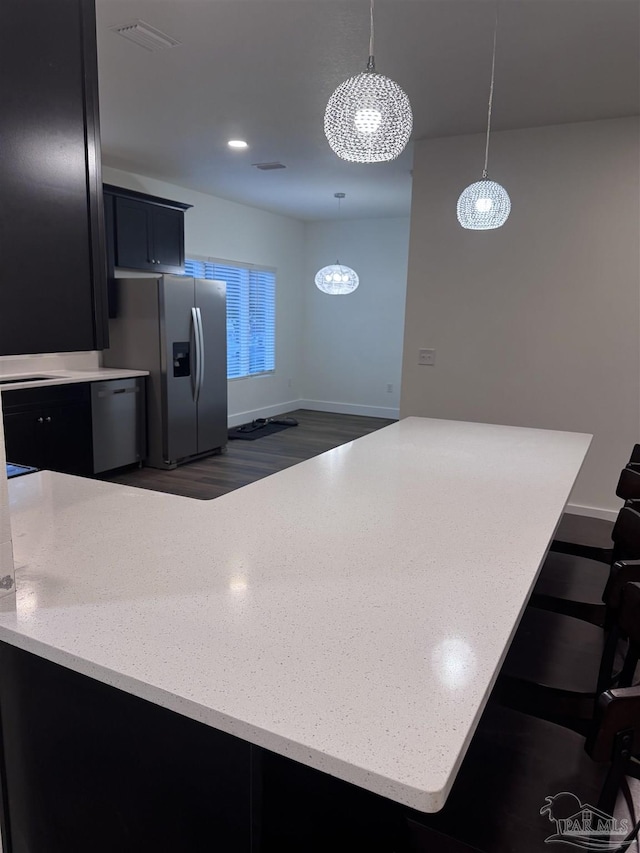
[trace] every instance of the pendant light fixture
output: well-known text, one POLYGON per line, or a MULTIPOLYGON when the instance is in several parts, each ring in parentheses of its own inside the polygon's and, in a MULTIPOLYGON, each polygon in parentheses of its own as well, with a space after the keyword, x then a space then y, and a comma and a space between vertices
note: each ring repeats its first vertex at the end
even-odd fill
POLYGON ((368 62, 365 71, 344 81, 332 94, 326 108, 324 120, 324 131, 330 146, 339 157, 350 162, 369 163, 390 161, 396 159, 406 147, 413 128, 413 117, 409 99, 401 87, 389 78, 376 72, 374 53, 374 0, 370 0, 370 38, 368 62))
MULTIPOLYGON (((346 295, 352 293, 359 285, 359 278, 356 272, 349 267, 342 265, 337 259, 336 264, 329 265, 324 267, 318 271, 315 277, 315 283, 319 290, 330 295, 346 295)), ((338 218, 340 221, 341 200, 345 197, 345 193, 340 192, 333 195, 338 201, 338 218)))
POLYGON ((506 222, 511 210, 511 200, 506 190, 500 184, 488 179, 488 160, 493 99, 498 21, 498 0, 497 0, 494 29, 491 79, 489 95, 484 167, 481 180, 472 184, 465 189, 460 196, 457 203, 457 217, 460 224, 463 228, 473 230, 487 230, 499 228, 506 222))

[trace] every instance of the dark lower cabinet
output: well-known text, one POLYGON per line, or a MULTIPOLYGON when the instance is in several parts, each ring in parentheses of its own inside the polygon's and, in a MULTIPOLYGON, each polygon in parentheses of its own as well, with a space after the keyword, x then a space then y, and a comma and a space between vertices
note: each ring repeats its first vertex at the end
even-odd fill
POLYGON ((5 853, 203 853, 402 853, 410 848, 406 845, 406 810, 388 800, 264 750, 232 736, 5 643, 0 643, 0 817, 5 853))
POLYGON ((72 474, 85 475, 92 473, 92 431, 90 390, 87 384, 73 385, 3 392, 3 403, 6 455, 10 462, 72 474))
POLYGON ((56 471, 73 474, 89 474, 92 470, 91 413, 90 401, 81 403, 73 403, 46 409, 44 413, 44 427, 45 463, 43 467, 56 471))
POLYGON ((98 113, 97 66, 94 0, 2 0, 0 7, 0 31, 6 35, 0 55, 0 114, 2 118, 2 154, 0 158, 0 185, 3 189, 0 210, 0 355, 103 349, 108 343, 106 288, 106 262, 98 113))
POLYGON ((405 809, 392 801, 281 756, 262 750, 260 762, 262 786, 261 799, 261 853, 357 853, 404 853, 408 851, 405 809))
POLYGON ((9 453, 8 459, 13 463, 41 468, 45 467, 45 459, 43 435, 44 416, 42 412, 35 410, 5 410, 4 415, 4 421, 5 443, 9 453))
POLYGON ((4 853, 174 853, 259 853, 253 841, 252 800, 252 747, 247 743, 158 706, 0 642, 0 761, 1 817, 4 853))
POLYGON ((91 476, 115 468, 139 463, 146 457, 146 422, 145 381, 142 377, 3 391, 2 398, 7 461, 14 463, 71 474, 91 476))

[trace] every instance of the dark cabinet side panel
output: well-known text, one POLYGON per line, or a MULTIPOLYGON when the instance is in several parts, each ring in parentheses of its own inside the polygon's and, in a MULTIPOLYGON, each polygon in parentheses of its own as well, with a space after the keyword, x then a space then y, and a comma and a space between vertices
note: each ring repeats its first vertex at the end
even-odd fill
MULTIPOLYGON (((8 35, 0 52, 0 113, 2 117, 2 156, 0 160, 0 184, 3 188, 0 209, 0 354, 86 350, 101 346, 95 299, 104 300, 104 261, 95 231, 102 226, 102 217, 91 219, 101 189, 94 180, 99 171, 99 139, 91 133, 93 149, 88 159, 86 129, 87 98, 95 56, 86 55, 85 33, 93 24, 93 5, 87 0, 4 0, 0 6, 0 30, 8 35)), ((92 104, 92 121, 96 120, 98 104, 92 104)))

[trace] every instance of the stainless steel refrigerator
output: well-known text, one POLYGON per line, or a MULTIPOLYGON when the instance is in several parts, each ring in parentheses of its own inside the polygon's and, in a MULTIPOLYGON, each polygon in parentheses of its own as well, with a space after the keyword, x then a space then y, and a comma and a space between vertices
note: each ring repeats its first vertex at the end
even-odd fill
POLYGON ((227 442, 226 287, 226 283, 171 275, 116 279, 117 317, 110 319, 110 348, 103 353, 103 365, 149 371, 148 394, 148 465, 158 468, 175 468, 178 464, 223 448, 227 442))

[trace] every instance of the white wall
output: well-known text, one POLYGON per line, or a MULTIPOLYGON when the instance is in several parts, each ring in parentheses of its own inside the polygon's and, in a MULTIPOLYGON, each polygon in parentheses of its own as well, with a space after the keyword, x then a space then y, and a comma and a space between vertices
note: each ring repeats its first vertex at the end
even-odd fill
POLYGON ((638 119, 633 118, 496 133, 492 141, 492 177, 506 185, 514 207, 504 228, 488 232, 466 232, 456 223, 456 199, 464 186, 479 177, 484 143, 480 136, 423 141, 416 144, 401 405, 401 416, 418 415, 590 432, 596 436, 572 498, 572 504, 611 512, 620 504, 613 496, 618 474, 640 433, 640 241, 640 159, 638 119), (436 348, 436 367, 421 367, 417 364, 419 347, 436 348))
POLYGON ((185 215, 185 248, 187 256, 198 255, 277 268, 276 309, 276 372, 272 375, 234 380, 228 383, 229 423, 235 425, 259 416, 267 416, 295 408, 300 397, 303 379, 300 358, 301 334, 301 319, 303 312, 303 272, 304 226, 301 221, 232 202, 143 176, 103 167, 104 182, 194 205, 185 215))
POLYGON ((305 262, 305 312, 303 346, 304 374, 304 407, 325 410, 394 418, 398 417, 399 407, 405 296, 408 258, 409 220, 401 218, 308 223, 306 227, 305 262), (344 296, 332 296, 322 293, 314 284, 315 274, 321 267, 335 262, 338 254, 341 263, 352 267, 360 276, 360 286, 354 293, 344 296))

